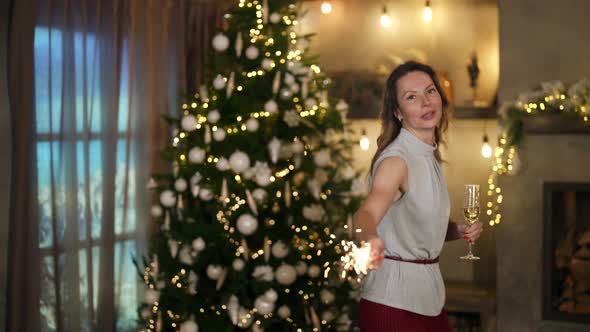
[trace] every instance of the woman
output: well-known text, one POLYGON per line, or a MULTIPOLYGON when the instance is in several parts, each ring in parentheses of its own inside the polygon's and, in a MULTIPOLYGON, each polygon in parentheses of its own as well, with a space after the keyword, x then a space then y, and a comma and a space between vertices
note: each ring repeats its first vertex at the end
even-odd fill
POLYGON ((398 331, 410 332, 452 331, 444 308, 445 290, 438 264, 438 257, 445 240, 465 239, 475 242, 482 230, 481 222, 471 225, 464 221, 450 222, 450 201, 442 173, 439 147, 448 124, 447 99, 432 68, 426 65, 411 61, 398 66, 388 78, 384 100, 384 107, 381 113, 382 132, 378 140, 378 148, 371 165, 370 192, 366 200, 354 216, 354 220, 359 240, 370 244, 371 253, 369 265, 372 269, 367 276, 359 307, 359 320, 361 332, 398 331))

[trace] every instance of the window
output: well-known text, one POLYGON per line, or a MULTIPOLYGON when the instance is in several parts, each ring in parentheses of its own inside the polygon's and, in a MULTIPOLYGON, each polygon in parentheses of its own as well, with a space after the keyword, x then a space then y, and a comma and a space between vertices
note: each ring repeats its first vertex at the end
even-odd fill
POLYGON ((39 230, 39 246, 41 253, 41 319, 43 331, 55 331, 58 324, 58 312, 65 327, 78 325, 81 331, 89 330, 89 326, 97 321, 99 287, 113 287, 115 300, 117 331, 135 330, 136 310, 139 290, 137 274, 131 260, 137 250, 136 192, 134 151, 135 143, 129 136, 129 84, 127 46, 122 47, 121 68, 108 69, 101 65, 100 45, 93 34, 65 33, 58 29, 40 26, 35 29, 35 86, 37 175, 39 230), (110 109, 104 99, 102 75, 106 70, 120 70, 119 110, 110 109), (114 246, 115 256, 108 259, 115 272, 115 285, 105 285, 100 281, 104 274, 100 272, 101 245, 114 246), (105 217, 102 205, 111 199, 114 206, 114 241, 107 243, 102 237, 105 217), (107 124, 117 124, 117 147, 109 149, 105 143, 103 128, 107 124), (105 174, 105 156, 113 156, 117 162, 114 174, 105 174), (104 192, 105 183, 115 183, 115 197, 104 192))

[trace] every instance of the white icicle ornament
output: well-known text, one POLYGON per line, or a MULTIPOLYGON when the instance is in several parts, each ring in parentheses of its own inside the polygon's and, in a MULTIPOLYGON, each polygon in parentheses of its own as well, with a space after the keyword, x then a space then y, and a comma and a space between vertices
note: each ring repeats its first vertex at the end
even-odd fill
POLYGON ((280 141, 277 137, 273 137, 269 143, 268 148, 272 163, 275 164, 277 163, 281 146, 281 142, 280 141))

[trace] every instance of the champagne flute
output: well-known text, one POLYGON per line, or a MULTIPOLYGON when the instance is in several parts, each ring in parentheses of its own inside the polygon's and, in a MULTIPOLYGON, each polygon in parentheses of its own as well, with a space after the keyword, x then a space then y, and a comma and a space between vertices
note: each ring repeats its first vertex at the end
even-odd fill
MULTIPOLYGON (((479 189, 479 185, 475 184, 465 184, 465 190, 463 200, 463 214, 466 220, 471 224, 477 222, 480 210, 479 196, 480 192, 479 189)), ((469 242, 469 251, 467 255, 460 257, 461 259, 468 260, 479 260, 480 257, 473 255, 472 248, 472 244, 473 243, 469 242)))

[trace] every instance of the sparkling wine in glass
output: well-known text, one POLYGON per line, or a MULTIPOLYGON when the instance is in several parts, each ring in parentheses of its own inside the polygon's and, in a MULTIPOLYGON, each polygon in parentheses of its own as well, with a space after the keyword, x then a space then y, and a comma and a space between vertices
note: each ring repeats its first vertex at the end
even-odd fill
MULTIPOLYGON (((479 189, 479 185, 475 184, 466 184, 465 189, 463 200, 463 214, 465 218, 468 222, 472 224, 477 222, 480 210, 479 196, 480 194, 479 189)), ((471 242, 469 242, 469 251, 467 255, 460 257, 461 259, 470 260, 479 260, 480 257, 473 255, 472 248, 473 246, 471 242)))

